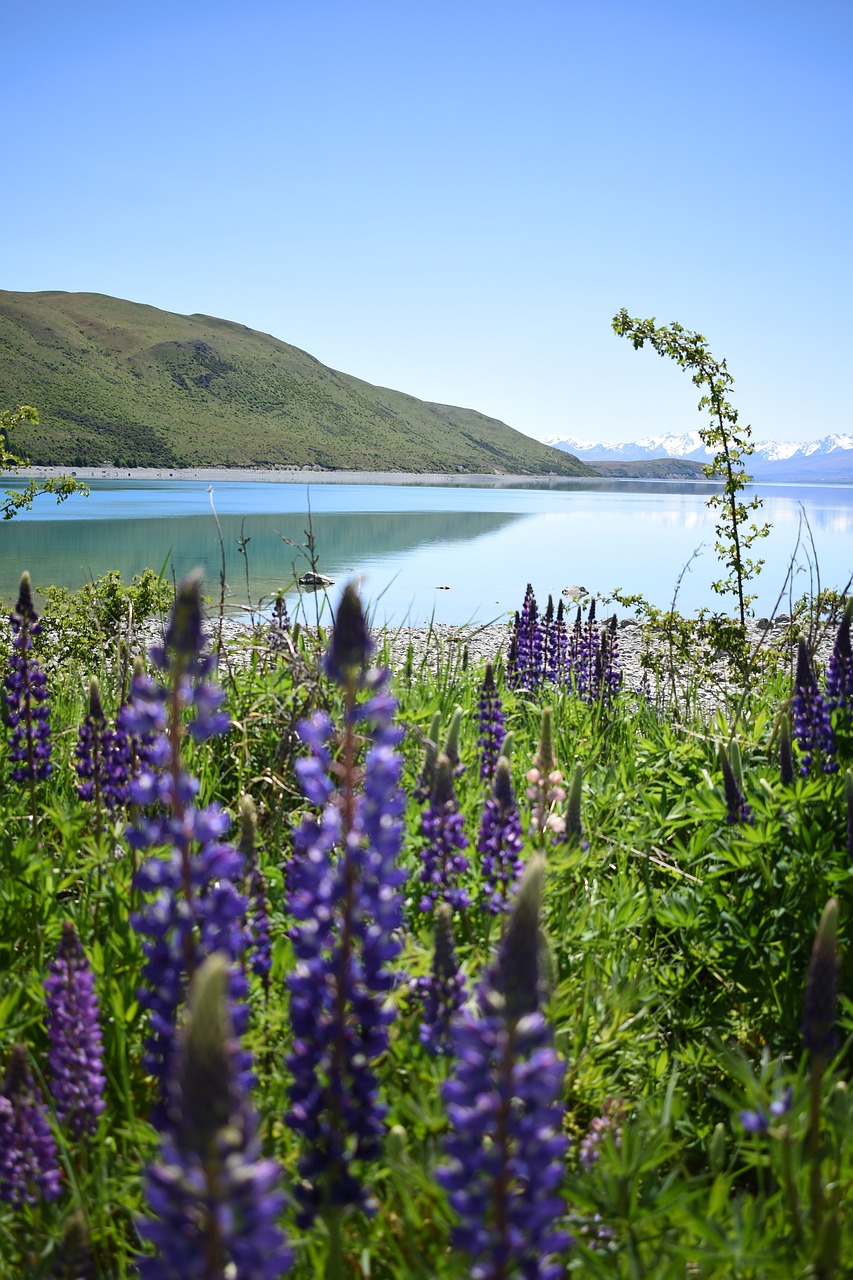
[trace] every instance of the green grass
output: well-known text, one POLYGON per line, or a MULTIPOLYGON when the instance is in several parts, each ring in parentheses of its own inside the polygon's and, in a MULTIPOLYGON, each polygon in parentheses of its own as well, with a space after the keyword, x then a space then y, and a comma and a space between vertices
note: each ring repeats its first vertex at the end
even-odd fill
MULTIPOLYGON (((853 1257, 853 1107, 847 1094, 853 1034, 849 950, 843 946, 838 1053, 822 1079, 818 1172, 824 1227, 815 1224, 814 1161, 808 1155, 811 1062, 800 1048, 805 977, 817 922, 829 896, 839 899, 842 941, 849 937, 853 892, 843 771, 853 755, 850 732, 841 737, 842 771, 780 783, 774 727, 790 688, 779 675, 756 678, 736 730, 752 824, 729 824, 717 752, 732 732, 723 713, 709 726, 696 719, 678 722, 627 690, 609 707, 585 704, 568 688, 526 697, 498 683, 514 742, 511 771, 524 818, 526 775, 536 750, 542 704, 552 705, 558 765, 566 778, 581 764, 583 843, 545 844, 547 864, 543 914, 553 983, 548 1009, 565 1067, 566 1129, 573 1141, 562 1187, 578 1242, 565 1258, 569 1274, 616 1277, 784 1278, 849 1274, 831 1259, 853 1257), (609 1142, 590 1172, 578 1160, 579 1140, 610 1098, 619 1100, 625 1115, 619 1143, 609 1142), (750 1137, 738 1119, 741 1108, 765 1107, 787 1082, 794 1090, 791 1109, 765 1136, 750 1137), (610 1234, 596 1241, 595 1214, 610 1234)), ((76 798, 73 753, 88 677, 98 674, 109 713, 120 699, 122 675, 111 611, 94 610, 91 591, 76 615, 67 594, 58 599, 59 623, 38 642, 51 685, 55 773, 39 790, 39 825, 34 833, 24 790, 7 783, 0 806, 0 1065, 16 1042, 26 1042, 38 1070, 46 1070, 42 980, 65 917, 74 920, 97 975, 108 1073, 108 1109, 91 1144, 61 1146, 66 1175, 60 1200, 15 1211, 0 1203, 0 1275, 51 1276, 64 1230, 76 1212, 86 1221, 98 1278, 132 1276, 135 1214, 143 1211, 142 1172, 157 1143, 146 1118, 152 1090, 139 1065, 145 1022, 135 997, 142 951, 128 920, 133 903, 132 864, 120 819, 98 836, 90 808, 76 798)), ((294 1174, 300 1144, 286 1126, 289 1032, 285 979, 293 963, 284 877, 294 823, 305 810, 294 773, 297 720, 321 704, 340 718, 340 698, 318 671, 318 652, 304 632, 289 658, 272 655, 261 642, 244 666, 222 669, 233 730, 188 752, 205 803, 216 799, 235 813, 241 793, 251 792, 261 813, 261 863, 269 887, 274 963, 270 995, 253 983, 248 1044, 255 1055, 263 1144, 283 1165, 285 1187, 294 1174)), ((448 1124, 438 1091, 448 1069, 418 1045, 418 1008, 403 982, 396 988, 390 1050, 378 1067, 389 1112, 387 1142, 370 1178, 380 1208, 372 1220, 355 1213, 343 1221, 345 1275, 393 1280, 467 1277, 470 1263, 450 1246, 452 1213, 433 1176, 448 1124)), ((484 669, 445 653, 435 676, 421 663, 395 677, 408 801, 403 863, 409 873, 403 967, 410 976, 429 969, 432 932, 416 906, 420 807, 412 796, 432 715, 439 710, 445 730, 456 705, 462 708, 460 804, 471 845, 473 907, 456 921, 459 952, 471 980, 492 954, 500 924, 477 901, 476 835, 487 788, 479 780, 476 708, 484 669)), ((300 1233, 289 1209, 283 1221, 296 1248, 299 1280, 324 1273, 328 1242, 322 1225, 300 1233)), ((542 841, 527 837, 525 856, 542 841)))
POLYGON ((568 454, 543 445, 499 421, 472 410, 420 401, 399 391, 380 388, 331 369, 298 348, 236 323, 202 315, 182 316, 98 294, 0 292, 0 405, 33 404, 40 412, 39 428, 20 427, 12 445, 36 464, 192 467, 202 465, 313 465, 333 469, 548 474, 567 476, 595 474, 568 454))

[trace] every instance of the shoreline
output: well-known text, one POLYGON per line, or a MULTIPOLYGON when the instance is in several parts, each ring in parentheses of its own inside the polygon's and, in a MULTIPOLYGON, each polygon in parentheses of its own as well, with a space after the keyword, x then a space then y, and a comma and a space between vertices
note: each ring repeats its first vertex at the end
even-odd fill
MULTIPOLYGON (((612 484, 614 480, 629 483, 671 483, 656 477, 567 476, 556 473, 530 474, 447 472, 360 471, 330 470, 282 466, 272 467, 195 467, 191 468, 91 466, 66 467, 32 465, 9 470, 8 476, 18 479, 53 479, 66 474, 83 481, 93 480, 186 481, 212 484, 216 482, 249 482, 291 484, 368 485, 506 488, 518 487, 551 489, 580 484, 612 484)), ((676 483, 708 484, 708 480, 686 481, 676 478, 676 483)))
POLYGON ((200 467, 186 468, 146 467, 128 468, 112 466, 94 467, 31 466, 12 469, 9 474, 20 479, 47 479, 70 475, 81 480, 101 479, 112 480, 169 480, 208 482, 225 481, 295 484, 353 484, 434 485, 468 487, 520 483, 547 486, 557 483, 588 481, 590 477, 569 477, 551 473, 544 475, 512 475, 504 473, 365 471, 324 470, 315 468, 282 467, 200 467))

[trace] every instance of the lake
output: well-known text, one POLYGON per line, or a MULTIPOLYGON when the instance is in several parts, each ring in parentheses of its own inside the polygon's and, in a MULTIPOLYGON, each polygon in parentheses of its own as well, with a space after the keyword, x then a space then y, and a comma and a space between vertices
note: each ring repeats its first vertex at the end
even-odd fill
MULTIPOLYGON (((714 518, 704 505, 713 488, 708 482, 554 481, 550 487, 461 487, 313 483, 309 485, 237 481, 215 483, 212 494, 225 546, 229 609, 244 610, 290 584, 310 566, 305 547, 309 527, 313 534, 318 568, 338 583, 360 576, 376 621, 397 624, 492 622, 520 607, 527 582, 532 582, 541 605, 569 584, 581 584, 591 592, 638 591, 659 607, 669 607, 679 575, 695 550, 699 550, 680 586, 678 606, 687 613, 700 606, 733 609, 710 591, 713 579, 723 576, 714 553, 714 518)), ((180 577, 198 564, 204 571, 207 594, 219 598, 220 548, 208 484, 200 480, 91 480, 92 495, 56 505, 48 496, 38 499, 32 512, 1 525, 0 593, 13 600, 22 569, 29 569, 34 585, 55 584, 74 588, 113 568, 127 580, 147 566, 180 577)), ((764 500, 763 517, 773 525, 770 537, 756 545, 766 565, 757 582, 757 612, 769 612, 777 601, 805 514, 816 549, 816 561, 804 526, 794 581, 794 597, 816 588, 815 562, 822 586, 844 587, 853 571, 853 486, 760 485, 749 488, 764 500)), ((303 597, 310 618, 315 614, 315 597, 303 597)), ((291 611, 298 602, 298 592, 290 590, 291 611)))

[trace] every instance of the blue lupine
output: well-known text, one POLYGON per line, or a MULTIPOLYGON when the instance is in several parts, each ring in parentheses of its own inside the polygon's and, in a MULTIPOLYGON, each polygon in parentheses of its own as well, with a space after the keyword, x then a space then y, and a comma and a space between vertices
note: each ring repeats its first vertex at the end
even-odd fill
MULTIPOLYGON (((151 1015, 144 1064, 164 1092, 170 1078, 177 1012, 193 973, 204 956, 220 950, 235 962, 243 954, 245 901, 238 889, 245 875, 241 853, 224 839, 231 822, 216 803, 201 809, 195 804, 199 783, 181 765, 184 712, 194 713, 185 730, 200 741, 225 730, 231 722, 220 708, 225 694, 209 680, 214 660, 206 650, 207 641, 203 631, 199 580, 195 575, 180 585, 163 647, 151 649, 151 657, 167 679, 164 685, 136 674, 130 698, 120 715, 123 730, 148 743, 148 764, 130 786, 130 800, 143 808, 155 807, 154 815, 143 815, 126 836, 133 849, 166 848, 168 853, 151 856, 137 872, 136 887, 152 898, 130 920, 142 938, 145 958, 140 1003, 151 1015)), ((232 1017, 240 1035, 247 1021, 245 976, 235 968, 231 975, 232 1017)), ((151 1117, 159 1126, 165 1123, 166 1096, 161 1096, 151 1117)), ((249 1080, 248 1055, 243 1055, 243 1068, 249 1080)))
POLYGON ((827 666, 826 689, 826 700, 830 710, 838 709, 844 711, 848 719, 853 713, 853 647, 851 643, 851 618, 853 614, 853 598, 847 602, 836 635, 832 652, 827 666))
POLYGON ((542 640, 542 629, 532 584, 528 583, 521 613, 516 613, 510 660, 508 664, 508 677, 511 685, 525 691, 532 692, 537 688, 541 680, 542 640))
POLYGON ((94 988, 94 977, 72 922, 65 921, 57 952, 44 983, 47 999, 47 1030, 50 1047, 50 1090, 58 1120, 74 1138, 94 1131, 105 1106, 103 1094, 106 1081, 97 997, 94 988))
POLYGON ((481 755, 480 766, 480 777, 484 780, 492 779, 505 736, 504 717, 501 700, 495 683, 493 663, 488 660, 479 700, 479 738, 478 743, 481 755))
POLYGON ((802 636, 799 640, 793 706, 794 735, 802 755, 800 774, 807 777, 815 760, 820 759, 824 773, 837 772, 838 765, 835 759, 836 742, 831 720, 830 710, 825 699, 819 691, 806 641, 802 636))
POLYGON ((468 847, 468 839, 464 832, 464 818, 459 809, 453 786, 452 769, 448 758, 442 751, 437 758, 432 796, 421 817, 421 834, 424 840, 419 877, 423 890, 419 905, 420 911, 429 912, 442 900, 460 911, 469 905, 468 893, 460 883, 461 877, 468 871, 469 862, 463 851, 468 847))
POLYGON ((773 1122, 782 1118, 789 1111, 793 1098, 793 1090, 791 1086, 787 1086, 780 1095, 773 1099, 766 1108, 762 1107, 742 1110, 739 1116, 741 1124, 746 1132, 752 1134, 761 1134, 767 1132, 773 1122))
POLYGON ((439 903, 435 915, 433 960, 430 974, 415 980, 414 990, 422 1005, 422 1019, 418 1038, 432 1056, 451 1054, 451 1031, 454 1020, 466 997, 465 979, 458 965, 454 944, 452 907, 445 903, 439 903))
POLYGON ((56 1198, 60 1191, 60 1177, 56 1148, 40 1091, 33 1081, 24 1045, 16 1045, 13 1050, 0 1093, 0 1199, 16 1207, 56 1198))
POLYGON ((99 810, 101 803, 113 810, 124 804, 127 798, 132 763, 132 749, 128 734, 120 728, 110 729, 107 725, 101 699, 99 681, 94 676, 90 682, 87 711, 79 730, 75 752, 78 781, 77 792, 81 799, 94 802, 99 810))
POLYGON ((538 921, 543 859, 536 854, 529 864, 496 959, 483 978, 475 1000, 461 1011, 452 1031, 457 1066, 442 1091, 451 1127, 445 1146, 447 1161, 437 1172, 437 1180, 446 1190, 459 1222, 453 1230, 453 1243, 472 1258, 471 1276, 479 1280, 503 1280, 515 1274, 534 1280, 555 1280, 565 1270, 559 1256, 571 1241, 558 1224, 566 1209, 559 1191, 567 1145, 562 1129, 563 1109, 560 1102, 564 1070, 553 1048, 551 1030, 542 1013, 541 941, 538 921))
POLYGON ((11 776, 14 781, 30 783, 31 788, 38 781, 46 780, 52 774, 50 723, 49 709, 45 675, 38 661, 31 656, 33 641, 41 632, 41 625, 33 605, 29 573, 24 572, 21 577, 19 594, 15 610, 9 616, 11 626, 13 651, 9 661, 9 671, 5 681, 5 721, 10 731, 11 776))
POLYGON ((246 919, 246 942, 250 970, 260 979, 267 994, 269 989, 269 978, 272 964, 267 886, 258 864, 256 843, 257 839, 257 812, 251 796, 245 794, 240 800, 240 852, 243 858, 247 904, 246 919))
POLYGON ((568 637, 563 600, 559 599, 551 645, 551 658, 553 674, 551 676, 553 683, 562 684, 568 679, 568 637))
POLYGON ((814 1059, 831 1057, 837 1043, 835 1031, 837 978, 839 961, 837 940, 838 900, 832 897, 827 903, 820 920, 812 950, 805 989, 802 1035, 804 1045, 814 1059))
POLYGON ((742 792, 732 766, 728 752, 721 745, 719 753, 720 764, 723 777, 724 794, 727 808, 726 821, 731 825, 752 823, 753 818, 751 809, 742 792))
POLYGON ((384 690, 388 672, 364 670, 372 647, 356 590, 350 584, 342 594, 324 667, 332 679, 343 685, 345 702, 344 729, 337 735, 329 717, 316 714, 298 730, 313 752, 297 771, 312 803, 324 806, 319 816, 305 818, 295 838, 298 851, 289 878, 295 968, 288 978, 293 1044, 287 1063, 293 1077, 286 1123, 303 1137, 296 1194, 300 1202, 300 1226, 351 1204, 372 1210, 363 1165, 379 1156, 386 1109, 379 1101, 375 1060, 386 1051, 391 1011, 386 998, 396 977, 393 963, 399 953, 402 907, 399 889, 406 875, 396 866, 402 840, 405 797, 399 785, 403 765, 395 749, 403 733, 392 723, 397 702, 384 690), (334 736, 340 748, 340 759, 333 765, 330 748, 334 736), (359 744, 368 738, 362 768, 358 763, 359 744), (364 703, 357 699, 362 689, 373 695, 364 703))
POLYGON ((573 672, 576 692, 581 699, 589 703, 597 700, 601 686, 602 668, 600 636, 595 614, 597 601, 593 598, 590 603, 586 620, 578 630, 576 654, 573 665, 573 672))
POLYGON ((172 1122, 161 1142, 160 1159, 151 1164, 147 1172, 146 1197, 154 1218, 139 1222, 140 1235, 156 1249, 156 1255, 138 1258, 140 1280, 211 1280, 233 1274, 237 1280, 278 1280, 292 1265, 292 1256, 277 1222, 286 1201, 280 1188, 281 1170, 274 1160, 262 1158, 256 1134, 258 1122, 240 1086, 228 1004, 228 971, 226 958, 218 953, 203 960, 190 985, 188 1013, 180 1035, 171 1084, 172 1122))
POLYGON ((482 889, 486 910, 497 915, 505 910, 517 885, 523 867, 522 852, 523 843, 521 821, 512 786, 509 763, 504 756, 497 763, 492 793, 485 803, 477 842, 482 878, 482 889))

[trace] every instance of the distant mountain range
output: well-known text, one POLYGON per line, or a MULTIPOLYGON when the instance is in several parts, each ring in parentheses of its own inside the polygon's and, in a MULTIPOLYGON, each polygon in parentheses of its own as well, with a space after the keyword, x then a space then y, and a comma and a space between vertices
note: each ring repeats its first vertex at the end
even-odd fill
MULTIPOLYGON (((853 435, 830 435, 817 440, 798 442, 756 441, 753 454, 745 461, 747 471, 756 481, 801 482, 813 481, 847 483, 853 482, 853 435)), ((564 450, 585 463, 605 462, 610 463, 646 462, 651 459, 671 458, 703 464, 711 458, 696 430, 681 435, 673 434, 642 438, 631 443, 616 443, 584 441, 572 436, 547 435, 540 438, 542 443, 564 450)))

